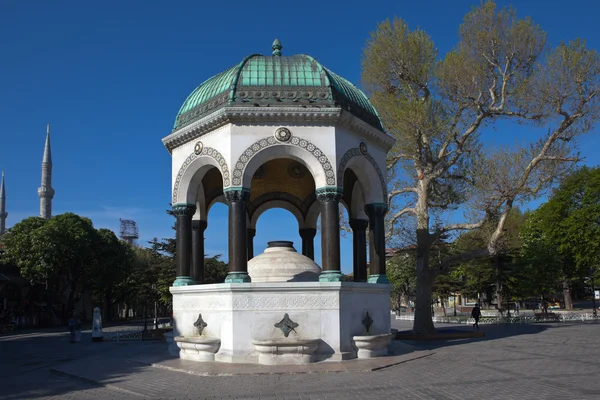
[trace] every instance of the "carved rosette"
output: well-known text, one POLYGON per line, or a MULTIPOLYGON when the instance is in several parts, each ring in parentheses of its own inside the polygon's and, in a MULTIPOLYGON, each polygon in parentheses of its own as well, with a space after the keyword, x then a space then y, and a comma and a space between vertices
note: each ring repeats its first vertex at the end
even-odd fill
POLYGON ((196 206, 192 204, 180 203, 173 205, 172 210, 176 217, 180 217, 184 216, 186 217, 190 217, 194 215, 196 210, 196 206))
POLYGON ((325 173, 327 185, 335 185, 335 172, 332 165, 326 155, 316 146, 312 143, 296 136, 291 137, 285 144, 280 142, 274 136, 271 136, 261 139, 254 143, 245 150, 239 158, 235 165, 232 175, 232 185, 237 186, 242 185, 243 173, 250 159, 259 152, 268 147, 275 145, 292 145, 306 150, 316 158, 322 167, 325 173))
POLYGON ((278 141, 283 142, 287 142, 291 139, 292 135, 291 131, 287 128, 283 127, 279 128, 275 131, 275 137, 278 141))
POLYGON ((209 157, 215 160, 218 165, 223 178, 223 187, 228 187, 230 184, 230 175, 226 160, 219 151, 211 147, 201 146, 200 154, 196 153, 198 142, 195 146, 194 152, 191 155, 187 157, 180 169, 176 178, 173 190, 173 204, 177 203, 178 199, 178 192, 182 177, 189 166, 196 158, 203 156, 209 157))
POLYGON ((340 201, 343 195, 343 190, 341 187, 333 186, 327 186, 329 187, 316 188, 316 194, 317 200, 321 202, 325 202, 340 201))
POLYGON ((386 180, 381 170, 376 162, 372 156, 368 152, 363 153, 360 148, 350 148, 344 155, 340 161, 338 169, 337 178, 337 183, 339 187, 343 186, 344 173, 346 169, 348 163, 351 158, 358 156, 362 156, 368 160, 375 170, 378 176, 382 190, 384 199, 387 199, 387 187, 386 180))
POLYGON ((249 189, 245 188, 233 188, 224 191, 224 195, 226 200, 228 204, 230 204, 234 202, 241 202, 245 201, 249 199, 250 193, 249 189))

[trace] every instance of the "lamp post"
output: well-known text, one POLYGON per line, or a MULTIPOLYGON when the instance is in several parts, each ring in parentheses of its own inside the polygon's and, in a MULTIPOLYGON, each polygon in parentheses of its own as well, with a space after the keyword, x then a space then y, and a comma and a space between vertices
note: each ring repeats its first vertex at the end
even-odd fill
POLYGON ((590 267, 591 287, 592 296, 593 310, 593 314, 594 318, 597 318, 597 313, 595 289, 595 280, 594 282, 595 269, 593 266, 591 269, 590 267))
POLYGON ((156 284, 153 284, 154 293, 155 297, 154 302, 154 329, 157 330, 158 328, 158 315, 157 310, 158 312, 158 306, 156 288, 156 284))
POLYGON ((455 318, 457 316, 456 305, 456 298, 457 296, 455 292, 453 295, 453 303, 454 307, 453 314, 455 318))

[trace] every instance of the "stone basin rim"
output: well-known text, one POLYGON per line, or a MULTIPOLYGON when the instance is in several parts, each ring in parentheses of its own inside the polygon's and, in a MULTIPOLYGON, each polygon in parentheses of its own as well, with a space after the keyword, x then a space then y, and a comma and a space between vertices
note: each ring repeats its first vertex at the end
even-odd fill
POLYGON ((364 336, 353 336, 353 340, 358 341, 363 341, 374 340, 378 338, 390 337, 393 336, 393 333, 387 333, 383 334, 380 334, 364 336))
POLYGON ((255 345, 268 346, 288 346, 307 345, 316 343, 320 341, 320 339, 306 339, 284 338, 278 338, 274 339, 252 339, 252 343, 255 345))
POLYGON ((202 337, 196 337, 192 336, 188 337, 184 336, 177 336, 173 338, 177 342, 197 343, 202 344, 209 344, 220 342, 220 338, 202 337))

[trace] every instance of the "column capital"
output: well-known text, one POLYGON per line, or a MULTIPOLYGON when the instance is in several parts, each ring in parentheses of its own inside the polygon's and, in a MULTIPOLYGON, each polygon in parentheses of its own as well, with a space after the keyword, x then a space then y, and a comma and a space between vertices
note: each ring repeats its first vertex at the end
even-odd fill
POLYGON ((172 206, 173 213, 178 217, 181 216, 188 216, 190 217, 194 215, 196 210, 196 206, 193 204, 181 203, 177 203, 172 206))
POLYGON ((247 232, 249 236, 250 234, 252 238, 253 237, 256 235, 256 229, 251 228, 247 228, 247 232))
POLYGON ((194 230, 205 231, 207 227, 207 221, 203 220, 192 220, 192 229, 194 230))
POLYGON ((303 229, 299 229, 299 235, 303 238, 311 239, 315 237, 317 232, 317 229, 311 228, 301 228, 303 229))
POLYGON ((376 215, 382 215, 382 216, 386 214, 388 210, 388 205, 384 203, 371 203, 364 206, 365 214, 366 212, 369 217, 376 215))
POLYGON ((343 194, 343 188, 336 186, 327 186, 319 188, 315 190, 318 201, 323 202, 328 202, 339 201, 343 194))
POLYGON ((368 220, 358 219, 349 219, 349 224, 352 230, 355 231, 363 231, 367 229, 368 225, 368 220))
POLYGON ((235 202, 242 202, 248 200, 250 195, 250 191, 248 188, 240 187, 232 187, 224 189, 224 195, 226 200, 228 204, 235 202))

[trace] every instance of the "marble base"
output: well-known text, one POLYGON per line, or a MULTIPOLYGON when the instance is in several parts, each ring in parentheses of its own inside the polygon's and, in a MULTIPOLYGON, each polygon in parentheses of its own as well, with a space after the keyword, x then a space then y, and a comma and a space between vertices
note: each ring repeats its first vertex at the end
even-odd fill
POLYGON ((307 364, 315 361, 314 353, 318 347, 319 339, 294 339, 282 338, 284 339, 251 340, 258 354, 258 363, 268 365, 307 364))
POLYGON ((357 353, 357 358, 371 358, 388 355, 388 348, 393 335, 391 332, 386 334, 383 334, 367 336, 354 336, 353 339, 355 345, 358 350, 357 353))
POLYGON ((179 355, 181 359, 196 361, 215 361, 215 354, 219 349, 221 340, 217 338, 203 337, 187 337, 177 336, 173 338, 180 350, 179 355))
MULTIPOLYGON (((368 312, 373 322, 369 330, 375 334, 389 333, 391 328, 389 285, 357 282, 254 282, 250 283, 229 283, 170 287, 173 297, 174 335, 192 338, 197 335, 197 329, 194 325, 200 313, 206 325, 202 333, 208 337, 221 339, 220 347, 215 356, 216 361, 232 363, 259 363, 260 353, 252 341, 284 339, 284 333, 274 325, 280 323, 286 313, 293 322, 298 324, 289 334, 288 340, 319 340, 313 355, 315 361, 332 360, 338 361, 356 358, 357 353, 352 337, 365 334, 366 329, 362 322, 368 312)), ((180 357, 185 357, 181 351, 180 357)))

